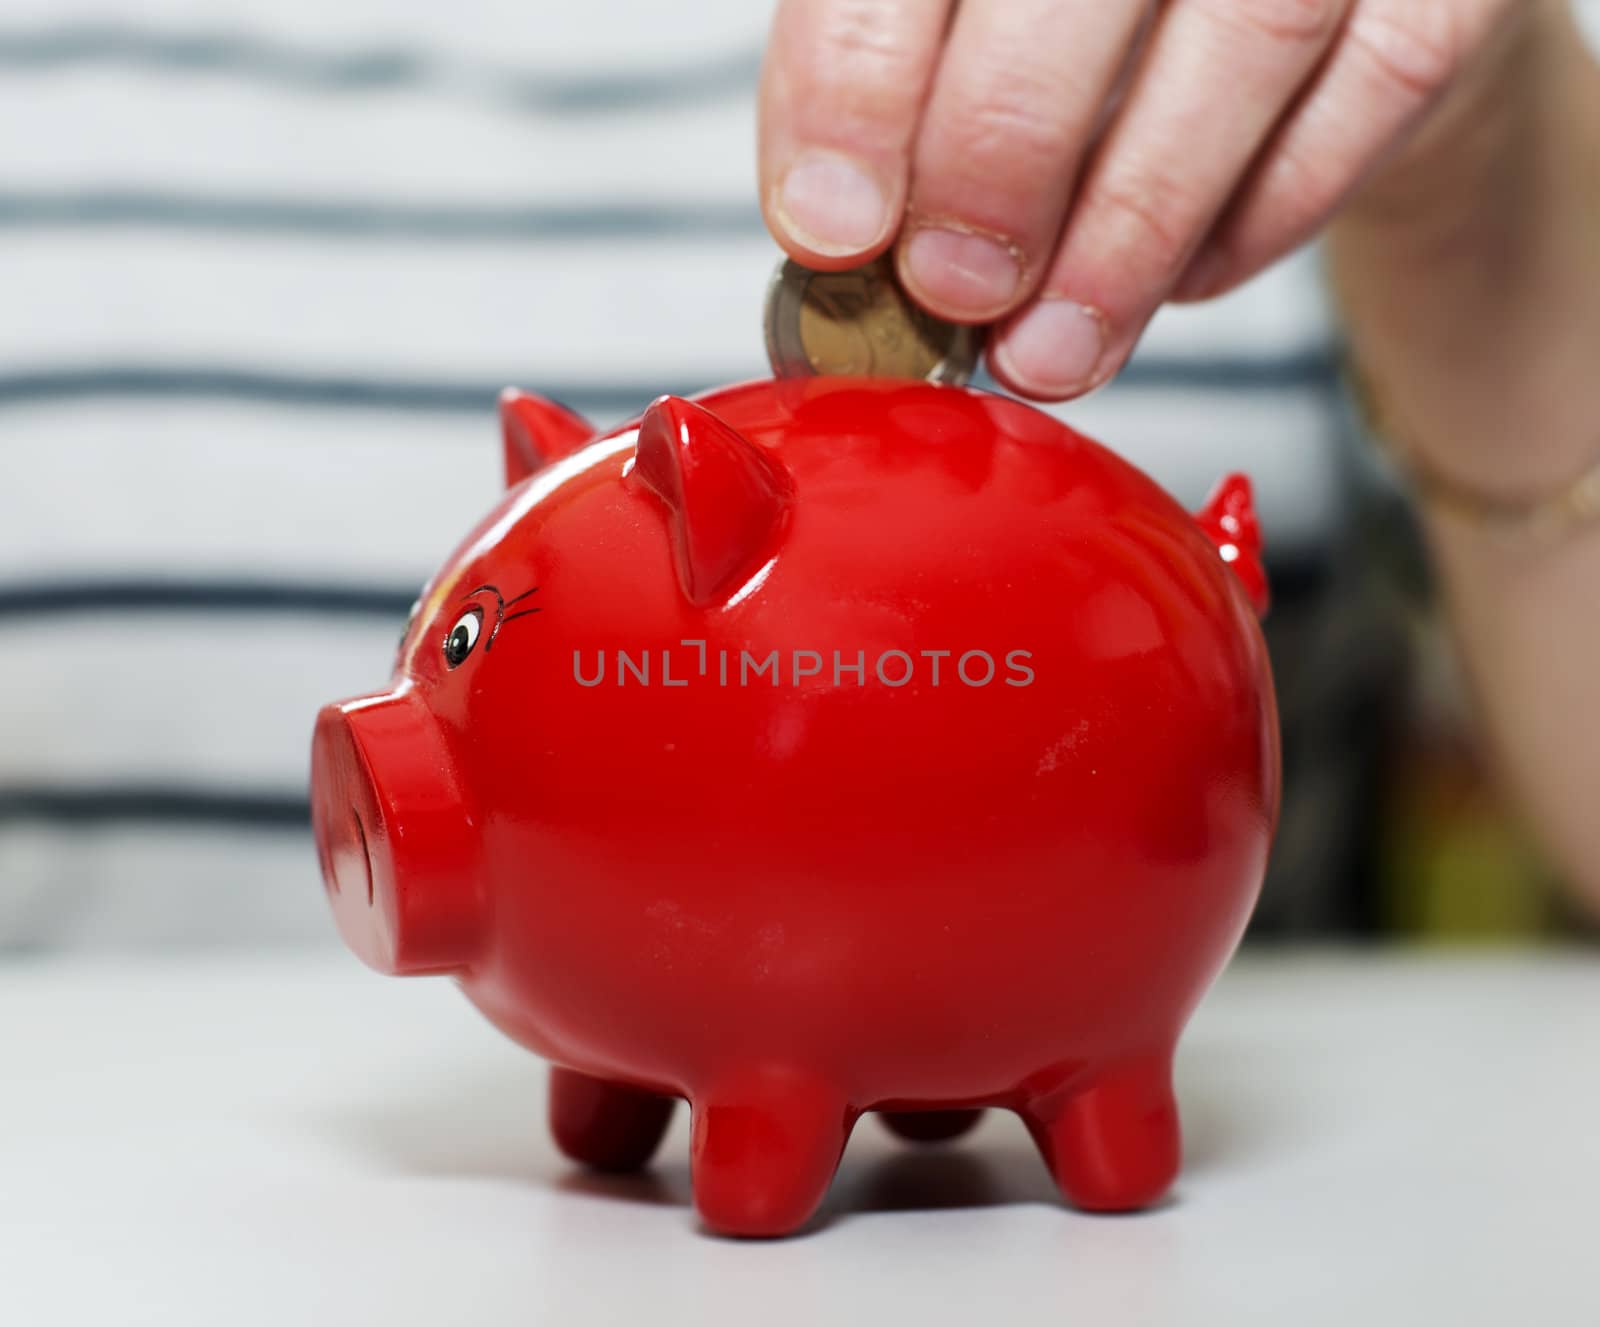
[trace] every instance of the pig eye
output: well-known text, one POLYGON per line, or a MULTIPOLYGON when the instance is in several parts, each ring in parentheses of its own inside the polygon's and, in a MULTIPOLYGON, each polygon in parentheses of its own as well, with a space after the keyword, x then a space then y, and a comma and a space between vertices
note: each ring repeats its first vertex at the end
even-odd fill
POLYGON ((481 609, 471 608, 459 617, 445 639, 443 650, 447 665, 451 668, 457 667, 470 655, 480 636, 483 615, 481 609))

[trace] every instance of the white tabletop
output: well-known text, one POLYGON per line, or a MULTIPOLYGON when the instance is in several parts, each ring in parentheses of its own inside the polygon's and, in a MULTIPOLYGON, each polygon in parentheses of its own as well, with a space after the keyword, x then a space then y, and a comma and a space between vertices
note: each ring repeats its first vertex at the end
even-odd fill
POLYGON ((864 1119, 816 1231, 784 1242, 738 1243, 702 1234, 690 1209, 683 1110, 649 1178, 598 1181, 553 1155, 543 1127, 542 1065, 492 1032, 447 981, 384 981, 331 952, 309 956, 23 963, 0 968, 0 1318, 14 1324, 181 1324, 750 1323, 761 1324, 1066 1322, 1090 1324, 1594 1324, 1600 1313, 1600 956, 1246 956, 1226 975, 1195 1020, 1179 1062, 1189 1159, 1174 1200, 1152 1214, 1106 1218, 1065 1211, 1016 1120, 992 1112, 977 1132, 946 1150, 910 1150, 864 1119))

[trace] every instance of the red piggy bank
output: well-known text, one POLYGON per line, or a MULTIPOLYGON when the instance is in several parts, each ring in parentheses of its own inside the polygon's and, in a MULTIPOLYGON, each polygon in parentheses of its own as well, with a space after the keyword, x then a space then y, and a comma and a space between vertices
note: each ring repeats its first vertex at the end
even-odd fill
POLYGON ((1257 621, 1266 593, 1247 482, 1230 478, 1196 519, 1132 466, 1043 413, 1007 398, 949 386, 821 378, 740 385, 691 400, 663 396, 636 421, 603 435, 556 404, 513 393, 502 404, 510 489, 421 595, 387 690, 323 710, 313 739, 313 820, 329 897, 343 937, 367 964, 387 973, 451 974, 494 1025, 552 1062, 550 1124, 565 1153, 605 1170, 646 1164, 679 1097, 692 1103, 692 1187, 704 1223, 719 1233, 778 1235, 805 1224, 825 1194, 855 1119, 873 1110, 908 1138, 953 1137, 988 1106, 1020 1113, 1066 1199, 1087 1210, 1133 1209, 1161 1197, 1177 1172, 1181 1144, 1169 1068, 1182 1026, 1240 937, 1262 880, 1278 806, 1278 737, 1268 660, 1257 621))

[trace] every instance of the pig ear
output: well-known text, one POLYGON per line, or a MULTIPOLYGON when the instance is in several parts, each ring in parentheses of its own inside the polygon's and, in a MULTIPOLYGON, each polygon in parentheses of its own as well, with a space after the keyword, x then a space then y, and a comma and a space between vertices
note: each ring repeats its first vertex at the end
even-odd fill
POLYGON ((596 436, 596 430, 578 415, 556 402, 508 388, 501 396, 500 407, 504 444, 507 487, 513 486, 550 463, 575 451, 596 436))
POLYGON ((1241 582, 1258 616, 1265 616, 1269 603, 1268 586, 1261 558, 1262 543, 1259 523, 1253 505, 1252 489, 1249 479, 1241 474, 1231 474, 1222 480, 1195 518, 1241 582))
POLYGON ((694 604, 702 607, 725 598, 744 585, 771 556, 788 517, 793 495, 792 480, 782 464, 706 409, 682 398, 664 396, 648 407, 640 426, 632 474, 665 503, 671 519, 674 562, 684 594, 694 604))

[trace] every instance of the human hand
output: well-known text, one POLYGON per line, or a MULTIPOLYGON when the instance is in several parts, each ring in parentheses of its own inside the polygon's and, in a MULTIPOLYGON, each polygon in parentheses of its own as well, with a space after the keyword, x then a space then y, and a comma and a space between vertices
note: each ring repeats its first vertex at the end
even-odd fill
POLYGON ((760 144, 761 199, 769 226, 789 255, 819 270, 852 267, 894 246, 901 280, 916 300, 936 314, 962 322, 997 324, 987 351, 991 370, 1008 388, 1037 399, 1064 400, 1099 386, 1123 365, 1152 314, 1168 299, 1207 298, 1237 285, 1312 237, 1374 172, 1389 168, 1427 122, 1471 120, 1442 108, 1491 75, 1522 21, 1542 0, 1069 0, 780 0, 763 75, 760 144))

